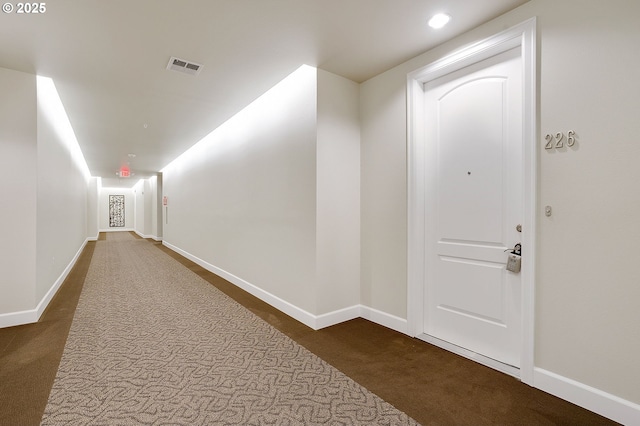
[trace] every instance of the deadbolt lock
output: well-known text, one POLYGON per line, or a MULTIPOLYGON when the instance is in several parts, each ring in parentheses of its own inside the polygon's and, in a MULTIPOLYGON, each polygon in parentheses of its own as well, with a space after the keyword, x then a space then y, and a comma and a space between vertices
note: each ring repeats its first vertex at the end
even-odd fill
POLYGON ((522 225, 520 224, 519 223, 516 227, 517 232, 522 232, 522 225))

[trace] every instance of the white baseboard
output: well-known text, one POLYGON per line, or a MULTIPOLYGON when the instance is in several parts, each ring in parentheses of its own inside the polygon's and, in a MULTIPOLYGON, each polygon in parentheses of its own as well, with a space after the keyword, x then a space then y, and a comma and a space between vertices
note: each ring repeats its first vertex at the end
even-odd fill
POLYGON ((86 245, 89 239, 87 238, 76 253, 65 269, 55 282, 53 285, 40 302, 36 308, 37 312, 37 321, 40 317, 61 286, 80 256, 86 245))
POLYGON ((136 231, 132 228, 108 228, 104 229, 100 229, 99 232, 127 232, 136 231))
POLYGON ((139 232, 136 230, 133 231, 139 236, 144 239, 152 239, 155 241, 162 241, 162 239, 154 235, 149 235, 143 234, 139 232))
POLYGON ((4 328, 27 324, 38 322, 38 318, 36 309, 22 311, 0 314, 0 328, 4 328))
POLYGON ((557 374, 540 368, 534 368, 534 387, 580 406, 615 421, 628 426, 636 425, 640 425, 640 405, 634 403, 592 387, 557 374))
POLYGON ((185 251, 163 240, 162 244, 173 251, 194 262, 205 269, 223 278, 265 302, 313 329, 318 329, 316 323, 317 318, 308 312, 240 278, 185 251))
POLYGON ((177 247, 163 240, 163 245, 190 260, 209 271, 223 278, 279 310, 315 330, 338 324, 356 318, 362 317, 392 329, 402 332, 406 329, 406 320, 360 305, 355 305, 320 315, 314 315, 256 286, 177 247))
POLYGON ((350 307, 349 307, 323 314, 314 317, 315 320, 313 328, 315 330, 321 329, 357 318, 361 317, 361 305, 355 305, 350 307))
POLYGON ((49 304, 69 274, 85 247, 88 241, 94 240, 92 237, 88 237, 74 256, 67 266, 53 284, 49 290, 34 309, 10 313, 4 314, 0 314, 0 328, 2 328, 34 323, 38 321, 46 308, 49 304))
POLYGON ((408 335, 408 323, 407 319, 401 318, 375 309, 370 307, 362 306, 361 304, 361 317, 375 323, 386 327, 401 333, 408 335))

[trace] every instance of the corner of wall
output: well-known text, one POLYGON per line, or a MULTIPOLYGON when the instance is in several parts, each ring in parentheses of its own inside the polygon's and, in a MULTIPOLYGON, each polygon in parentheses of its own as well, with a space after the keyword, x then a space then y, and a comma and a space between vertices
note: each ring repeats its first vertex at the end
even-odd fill
POLYGON ((317 83, 316 209, 316 297, 317 313, 337 312, 360 304, 360 141, 359 104, 359 84, 323 70, 318 70, 317 83))
POLYGON ((3 112, 0 116, 0 168, 5 178, 0 181, 0 221, 2 244, 0 244, 0 268, 2 275, 0 282, 0 327, 10 322, 5 315, 24 316, 24 312, 33 308, 36 302, 37 222, 37 99, 36 76, 18 71, 0 68, 0 108, 3 112))

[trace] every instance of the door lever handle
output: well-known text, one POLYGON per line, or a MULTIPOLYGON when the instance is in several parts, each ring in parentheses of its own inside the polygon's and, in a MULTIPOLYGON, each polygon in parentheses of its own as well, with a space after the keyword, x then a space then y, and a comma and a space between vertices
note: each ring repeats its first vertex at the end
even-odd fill
POLYGON ((509 251, 513 254, 515 254, 519 256, 521 256, 521 243, 516 243, 513 249, 508 249, 504 250, 505 252, 509 251))

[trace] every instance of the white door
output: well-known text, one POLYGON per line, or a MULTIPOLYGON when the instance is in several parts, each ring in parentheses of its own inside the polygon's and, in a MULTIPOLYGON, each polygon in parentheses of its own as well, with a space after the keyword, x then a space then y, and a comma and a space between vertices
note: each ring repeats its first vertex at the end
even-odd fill
MULTIPOLYGON (((425 84, 425 217, 425 249, 424 334, 508 365, 518 368, 520 363, 521 334, 521 275, 506 270, 508 250, 521 241, 517 226, 522 223, 524 194, 523 190, 522 67, 519 49, 513 49, 429 82, 425 84)), ((527 257, 526 246, 523 251, 523 260, 527 257)))

